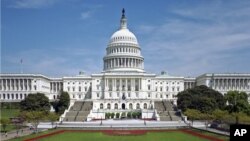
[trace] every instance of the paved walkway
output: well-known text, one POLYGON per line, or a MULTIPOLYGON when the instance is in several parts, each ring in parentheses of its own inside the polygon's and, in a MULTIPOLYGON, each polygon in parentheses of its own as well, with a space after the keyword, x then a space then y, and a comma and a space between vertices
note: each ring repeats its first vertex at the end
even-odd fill
POLYGON ((5 133, 1 133, 1 141, 2 141, 14 138, 28 135, 33 133, 33 130, 30 130, 30 128, 22 128, 24 129, 17 130, 13 130, 9 132, 7 132, 7 137, 5 133))
MULTIPOLYGON (((106 120, 100 121, 100 120, 98 121, 80 122, 64 122, 55 124, 54 126, 68 128, 89 128, 87 127, 94 128, 111 128, 109 127, 116 128, 133 128, 137 127, 142 128, 150 127, 154 128, 175 128, 188 126, 182 121, 153 121, 135 120, 106 120)), ((51 124, 47 122, 48 123, 40 123, 38 127, 38 128, 49 129, 47 128, 52 128, 51 124)))

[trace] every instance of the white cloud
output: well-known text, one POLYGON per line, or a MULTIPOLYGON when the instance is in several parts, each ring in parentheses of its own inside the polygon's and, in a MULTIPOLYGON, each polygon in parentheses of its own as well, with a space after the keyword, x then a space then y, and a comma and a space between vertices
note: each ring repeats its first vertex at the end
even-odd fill
POLYGON ((28 8, 35 8, 33 9, 47 7, 52 5, 58 1, 59 0, 15 0, 10 6, 10 7, 15 8, 21 8, 19 9, 28 8))
POLYGON ((87 12, 82 12, 81 15, 81 19, 85 20, 86 19, 90 18, 92 13, 91 11, 85 11, 87 12))
POLYGON ((228 71, 233 72, 250 71, 246 60, 248 60, 250 55, 250 32, 249 28, 250 22, 250 14, 246 14, 246 12, 250 13, 250 9, 245 5, 235 8, 223 8, 222 5, 208 8, 201 7, 196 9, 184 9, 180 10, 172 9, 172 11, 182 16, 183 17, 175 17, 171 19, 168 17, 166 22, 159 26, 152 27, 152 25, 142 25, 139 32, 148 33, 144 31, 149 31, 149 36, 142 44, 142 53, 144 53, 146 70, 157 71, 166 70, 173 74, 182 75, 189 75, 196 76, 208 72, 224 72, 228 71), (233 67, 232 62, 236 62, 237 59, 238 63, 233 67), (242 55, 235 52, 244 52, 242 55), (227 13, 230 12, 235 11, 230 15, 227 13), (144 27, 150 27, 150 30, 148 30, 144 27), (202 10, 198 9, 205 8, 202 10))

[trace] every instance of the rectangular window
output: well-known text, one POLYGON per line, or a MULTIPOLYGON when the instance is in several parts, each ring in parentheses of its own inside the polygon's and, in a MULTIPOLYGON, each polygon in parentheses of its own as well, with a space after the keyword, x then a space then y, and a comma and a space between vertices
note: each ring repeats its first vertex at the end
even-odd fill
POLYGON ((70 87, 68 87, 68 93, 70 91, 70 87))
POLYGON ((79 92, 81 92, 81 87, 79 87, 79 92))
POLYGON ((131 91, 131 87, 132 86, 128 85, 128 91, 131 91))
POLYGON ((99 97, 99 93, 97 93, 97 97, 99 97))
POLYGON ((112 91, 112 86, 110 84, 109 89, 109 91, 112 91))
POLYGON ((149 91, 151 87, 149 86, 151 85, 148 85, 148 89, 149 91))

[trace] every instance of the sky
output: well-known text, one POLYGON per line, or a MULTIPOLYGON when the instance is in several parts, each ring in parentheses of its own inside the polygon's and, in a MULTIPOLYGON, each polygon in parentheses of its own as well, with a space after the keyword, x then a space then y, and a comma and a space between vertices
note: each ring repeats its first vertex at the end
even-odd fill
POLYGON ((79 71, 83 71, 87 74, 100 73, 103 68, 103 59, 107 45, 112 34, 119 28, 119 24, 122 8, 125 8, 128 22, 128 27, 136 36, 139 42, 144 60, 145 72, 158 74, 163 70, 174 76, 188 76, 195 77, 205 73, 250 73, 250 0, 157 0, 56 0, 1 0, 1 72, 4 73, 37 73, 52 77, 72 76, 77 75, 79 71))

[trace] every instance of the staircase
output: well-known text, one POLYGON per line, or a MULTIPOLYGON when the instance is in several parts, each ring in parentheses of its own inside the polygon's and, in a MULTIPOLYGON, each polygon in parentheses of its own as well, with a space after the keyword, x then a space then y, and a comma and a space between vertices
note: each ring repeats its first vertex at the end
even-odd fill
POLYGON ((181 116, 180 115, 177 111, 177 109, 170 101, 166 101, 167 100, 163 101, 155 101, 155 110, 156 108, 158 113, 160 117, 161 122, 162 121, 177 121, 181 120, 181 116))
POLYGON ((89 101, 78 101, 74 103, 74 104, 68 112, 67 112, 65 117, 63 121, 86 121, 87 119, 87 117, 90 112, 90 111, 92 108, 93 103, 89 101))

